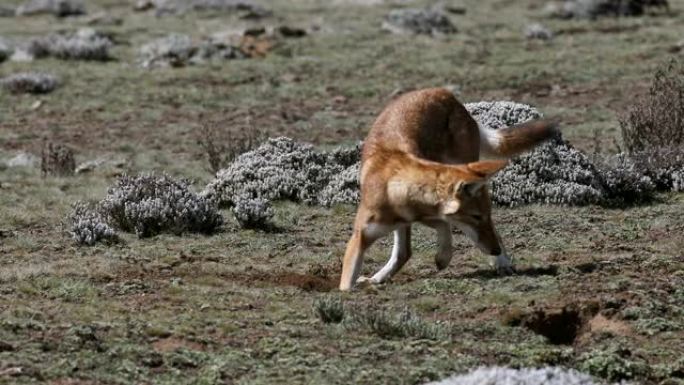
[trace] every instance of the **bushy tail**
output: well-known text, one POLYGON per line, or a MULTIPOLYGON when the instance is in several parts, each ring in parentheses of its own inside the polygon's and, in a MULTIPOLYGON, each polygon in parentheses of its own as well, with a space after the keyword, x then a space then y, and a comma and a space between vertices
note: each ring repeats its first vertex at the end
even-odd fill
POLYGON ((534 120, 509 127, 496 130, 480 126, 480 151, 482 156, 493 158, 509 158, 531 149, 537 145, 554 137, 559 135, 556 122, 549 120, 534 120))

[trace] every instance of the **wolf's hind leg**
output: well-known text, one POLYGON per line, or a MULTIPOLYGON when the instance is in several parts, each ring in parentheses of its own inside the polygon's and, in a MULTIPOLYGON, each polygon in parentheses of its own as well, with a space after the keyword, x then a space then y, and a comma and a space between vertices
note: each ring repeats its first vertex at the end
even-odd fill
POLYGON ((388 234, 395 227, 389 225, 374 223, 368 223, 364 221, 356 224, 351 238, 348 243, 343 262, 343 267, 339 287, 341 291, 350 290, 357 280, 359 276, 363 262, 363 256, 366 250, 378 239, 388 234))
POLYGON ((394 244, 390 258, 383 268, 371 277, 369 281, 373 283, 380 283, 385 281, 395 275, 411 257, 410 229, 410 225, 397 228, 394 232, 394 244))

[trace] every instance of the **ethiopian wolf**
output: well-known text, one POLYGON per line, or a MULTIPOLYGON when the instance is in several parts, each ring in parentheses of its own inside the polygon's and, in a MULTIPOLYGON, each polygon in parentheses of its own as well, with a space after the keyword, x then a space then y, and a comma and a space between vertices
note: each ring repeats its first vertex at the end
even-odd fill
POLYGON ((410 235, 411 223, 420 222, 435 229, 438 235, 439 249, 435 257, 437 269, 446 269, 452 257, 452 225, 461 230, 484 252, 492 256, 494 265, 500 273, 511 272, 512 263, 491 220, 491 202, 486 181, 506 165, 508 159, 556 135, 555 125, 548 121, 537 120, 504 129, 494 130, 479 126, 460 102, 447 89, 435 88, 406 93, 390 103, 376 119, 363 146, 360 177, 361 198, 354 225, 353 233, 347 245, 340 283, 340 290, 349 290, 359 280, 381 283, 395 275, 411 256, 410 235), (359 277, 365 250, 378 239, 390 233, 394 233, 394 244, 389 260, 383 268, 369 278, 359 277), (479 161, 481 156, 494 160, 479 161))

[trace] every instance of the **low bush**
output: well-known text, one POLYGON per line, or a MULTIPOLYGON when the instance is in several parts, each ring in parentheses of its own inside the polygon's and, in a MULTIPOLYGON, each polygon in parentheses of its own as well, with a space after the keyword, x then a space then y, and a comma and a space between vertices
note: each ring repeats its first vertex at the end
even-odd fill
POLYGON ((272 213, 267 203, 276 200, 289 200, 311 204, 326 205, 337 203, 347 198, 357 198, 358 183, 344 183, 345 179, 354 172, 344 172, 357 163, 359 158, 359 147, 329 151, 316 151, 311 145, 298 143, 291 139, 283 137, 269 140, 257 148, 241 155, 227 168, 219 171, 215 180, 208 185, 204 192, 206 196, 216 200, 219 204, 233 208, 234 213, 241 225, 258 228, 265 224, 272 213), (324 194, 320 193, 331 185, 338 186, 343 190, 336 190, 332 187, 324 194))
POLYGON ((51 92, 59 86, 59 79, 53 75, 43 73, 29 72, 24 73, 17 73, 0 79, 0 85, 9 92, 17 94, 21 93, 42 94, 51 92))
POLYGON ((82 202, 76 202, 72 207, 72 211, 68 217, 69 227, 68 232, 73 240, 78 244, 91 246, 99 242, 106 243, 111 243, 115 242, 119 239, 115 231, 105 220, 99 211, 93 205, 82 202))
POLYGON ((58 143, 46 142, 43 146, 41 153, 41 169, 43 176, 59 176, 61 177, 73 175, 76 167, 73 150, 66 146, 58 143))
POLYGON ((647 151, 655 153, 663 149, 673 147, 684 147, 684 66, 674 59, 657 69, 653 82, 647 95, 637 100, 620 119, 622 138, 626 150, 631 154, 647 151))
POLYGON ((34 39, 29 42, 28 49, 28 53, 36 58, 54 57, 58 59, 67 60, 106 61, 111 59, 110 50, 113 44, 109 38, 90 29, 82 29, 72 34, 54 34, 34 39))
POLYGON ((433 9, 407 8, 405 9, 396 9, 389 12, 386 16, 383 24, 383 28, 392 32, 399 33, 426 34, 430 35, 455 33, 457 30, 446 14, 439 10, 433 9))
POLYGON ((190 191, 190 182, 186 180, 176 180, 167 175, 141 174, 137 176, 122 176, 114 186, 109 189, 107 195, 100 203, 100 208, 102 212, 113 225, 124 231, 134 232, 141 238, 155 235, 163 232, 167 232, 179 235, 185 232, 204 233, 208 234, 214 231, 224 222, 214 202, 190 191))
POLYGON ((339 323, 343 321, 345 314, 344 307, 341 300, 339 298, 329 297, 322 297, 314 301, 313 306, 315 312, 324 323, 339 323))
POLYGON ((194 42, 189 36, 180 34, 170 34, 166 36, 152 41, 144 45, 140 48, 138 56, 140 64, 143 68, 166 67, 180 67, 202 63, 208 61, 215 60, 238 59, 248 57, 238 45, 233 45, 222 42, 217 42, 209 40, 205 40, 201 42, 194 42))
POLYGON ((89 245, 101 240, 107 240, 110 228, 134 233, 141 238, 153 236, 162 233, 170 233, 178 235, 187 232, 209 234, 217 230, 223 224, 223 219, 214 202, 196 194, 190 190, 190 182, 186 180, 176 180, 165 174, 142 174, 135 176, 123 176, 108 191, 106 197, 93 206, 86 207, 82 204, 76 204, 69 218, 72 236, 78 243, 89 245))
POLYGON ((445 323, 425 321, 407 309, 402 310, 401 312, 395 313, 382 309, 376 309, 369 307, 361 309, 350 309, 345 320, 345 327, 352 330, 364 329, 385 339, 400 338, 412 338, 438 340, 449 338, 451 333, 451 326, 445 323))
POLYGON ((578 358, 579 364, 579 369, 592 375, 611 381, 619 381, 626 380, 647 375, 650 370, 648 364, 638 359, 633 358, 631 352, 627 349, 614 347, 610 347, 605 350, 596 349, 583 354, 578 358))

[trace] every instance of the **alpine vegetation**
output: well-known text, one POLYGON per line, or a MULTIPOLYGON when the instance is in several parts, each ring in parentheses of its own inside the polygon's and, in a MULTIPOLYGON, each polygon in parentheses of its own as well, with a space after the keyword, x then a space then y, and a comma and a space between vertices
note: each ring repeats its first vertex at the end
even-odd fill
POLYGON ((239 46, 211 40, 206 40, 199 43, 193 41, 189 36, 180 34, 169 34, 169 35, 152 41, 142 46, 139 51, 138 60, 143 68, 164 67, 179 67, 196 64, 200 64, 207 61, 245 58, 246 56, 239 46))
POLYGON ((87 12, 83 3, 77 1, 63 0, 30 0, 20 5, 16 10, 16 15, 21 16, 27 16, 45 14, 51 14, 60 17, 83 15, 87 12))
POLYGON ((60 177, 71 176, 74 174, 76 166, 74 156, 74 151, 70 148, 64 145, 57 143, 48 142, 44 144, 41 153, 41 170, 43 176, 56 176, 60 177))
POLYGON ((387 14, 381 28, 396 33, 426 34, 430 35, 449 34, 457 32, 456 28, 445 13, 439 10, 433 9, 407 8, 409 9, 396 9, 391 11, 387 14))
POLYGON ((636 169, 651 179, 655 185, 656 189, 660 191, 672 191, 679 192, 684 191, 684 147, 680 146, 678 147, 672 146, 660 148, 656 150, 651 149, 630 154, 629 157, 633 162, 636 169))
POLYGON ((232 207, 236 218, 244 227, 260 227, 268 221, 273 214, 269 203, 276 200, 286 200, 328 206, 339 203, 354 203, 358 198, 358 182, 355 177, 350 178, 358 169, 360 146, 348 149, 339 149, 328 152, 315 150, 313 145, 298 143, 289 138, 282 137, 268 140, 258 148, 241 155, 227 168, 219 171, 215 179, 205 188, 204 195, 223 205, 232 207), (335 188, 327 186, 340 186, 335 188))
POLYGON ((52 34, 44 37, 36 38, 30 41, 28 47, 28 53, 36 58, 54 57, 59 59, 68 60, 106 61, 111 59, 110 50, 113 44, 111 40, 106 36, 88 28, 85 28, 71 34, 52 34))
POLYGON ((31 72, 26 72, 24 73, 17 73, 0 79, 0 85, 9 92, 17 94, 21 93, 42 94, 52 92, 59 84, 58 78, 50 74, 31 72))
POLYGON ((118 236, 115 231, 105 220, 100 212, 93 205, 82 202, 76 202, 72 207, 72 211, 68 218, 70 225, 68 232, 73 240, 78 244, 91 246, 99 242, 106 243, 112 243, 118 241, 118 236))
MULTIPOLYGON (((683 153, 678 156, 669 156, 659 161, 652 156, 643 161, 622 154, 610 157, 592 159, 559 137, 511 160, 509 165, 493 177, 491 183, 492 198, 495 203, 506 206, 515 206, 533 203, 572 205, 594 204, 612 207, 649 201, 658 189, 675 190, 684 188, 682 163, 683 153)), ((309 144, 298 143, 291 139, 283 137, 269 140, 257 148, 238 157, 226 168, 219 171, 214 179, 202 193, 219 204, 233 208, 234 216, 242 227, 264 228, 274 215, 270 203, 276 200, 288 200, 327 207, 338 204, 359 202, 359 188, 360 144, 350 148, 339 148, 331 152, 317 151, 309 144)), ((466 108, 478 123, 496 129, 510 126, 541 117, 539 111, 528 105, 504 101, 465 104, 466 108)))
POLYGON ((203 233, 208 234, 213 232, 222 225, 223 219, 213 201, 190 191, 190 182, 186 180, 176 180, 165 174, 158 175, 152 174, 141 174, 137 176, 122 176, 115 185, 109 188, 107 196, 99 204, 100 210, 110 223, 123 231, 134 232, 141 238, 152 236, 164 232, 180 235, 185 232, 203 233))
POLYGON ((394 313, 383 309, 379 310, 370 308, 351 309, 350 314, 344 318, 344 324, 345 328, 353 330, 366 330, 384 339, 403 338, 408 338, 439 340, 450 337, 451 332, 451 325, 448 323, 427 321, 422 319, 405 307, 401 312, 394 313))
POLYGON ((631 153, 643 152, 649 150, 656 153, 667 147, 677 146, 684 149, 684 91, 684 64, 673 59, 668 63, 661 65, 657 70, 647 95, 637 99, 620 119, 622 139, 627 151, 631 153))
POLYGON ((500 367, 480 367, 466 374, 456 375, 441 381, 433 382, 425 385, 479 385, 483 384, 498 385, 506 385, 510 384, 523 385, 535 385, 539 384, 550 385, 598 385, 599 383, 594 381, 591 376, 579 372, 571 369, 570 370, 558 367, 528 368, 515 369, 500 367))
POLYGON ((190 11, 234 12, 244 12, 248 15, 269 16, 271 12, 259 4, 248 0, 138 0, 135 5, 135 9, 139 11, 154 9, 157 14, 171 13, 172 14, 181 14, 190 11))
MULTIPOLYGON (((544 203, 574 205, 599 204, 609 206, 635 203, 650 200, 655 190, 654 185, 649 177, 641 172, 630 162, 624 159, 600 160, 598 166, 586 155, 559 137, 527 153, 512 159, 509 165, 493 177, 491 184, 493 201, 499 205, 512 206, 533 203, 544 203)), ((534 107, 512 102, 499 101, 471 103, 465 105, 478 124, 497 129, 521 123, 528 120, 540 118, 541 114, 534 107)))
POLYGON ((163 233, 171 233, 177 235, 187 232, 209 234, 217 230, 223 224, 223 219, 214 202, 190 191, 190 182, 186 180, 176 180, 165 174, 140 174, 136 176, 122 176, 114 186, 110 187, 105 198, 93 205, 77 203, 73 206, 73 211, 69 218, 72 238, 80 244, 91 245, 97 242, 111 240, 114 229, 134 233, 140 238, 148 237, 163 233))

